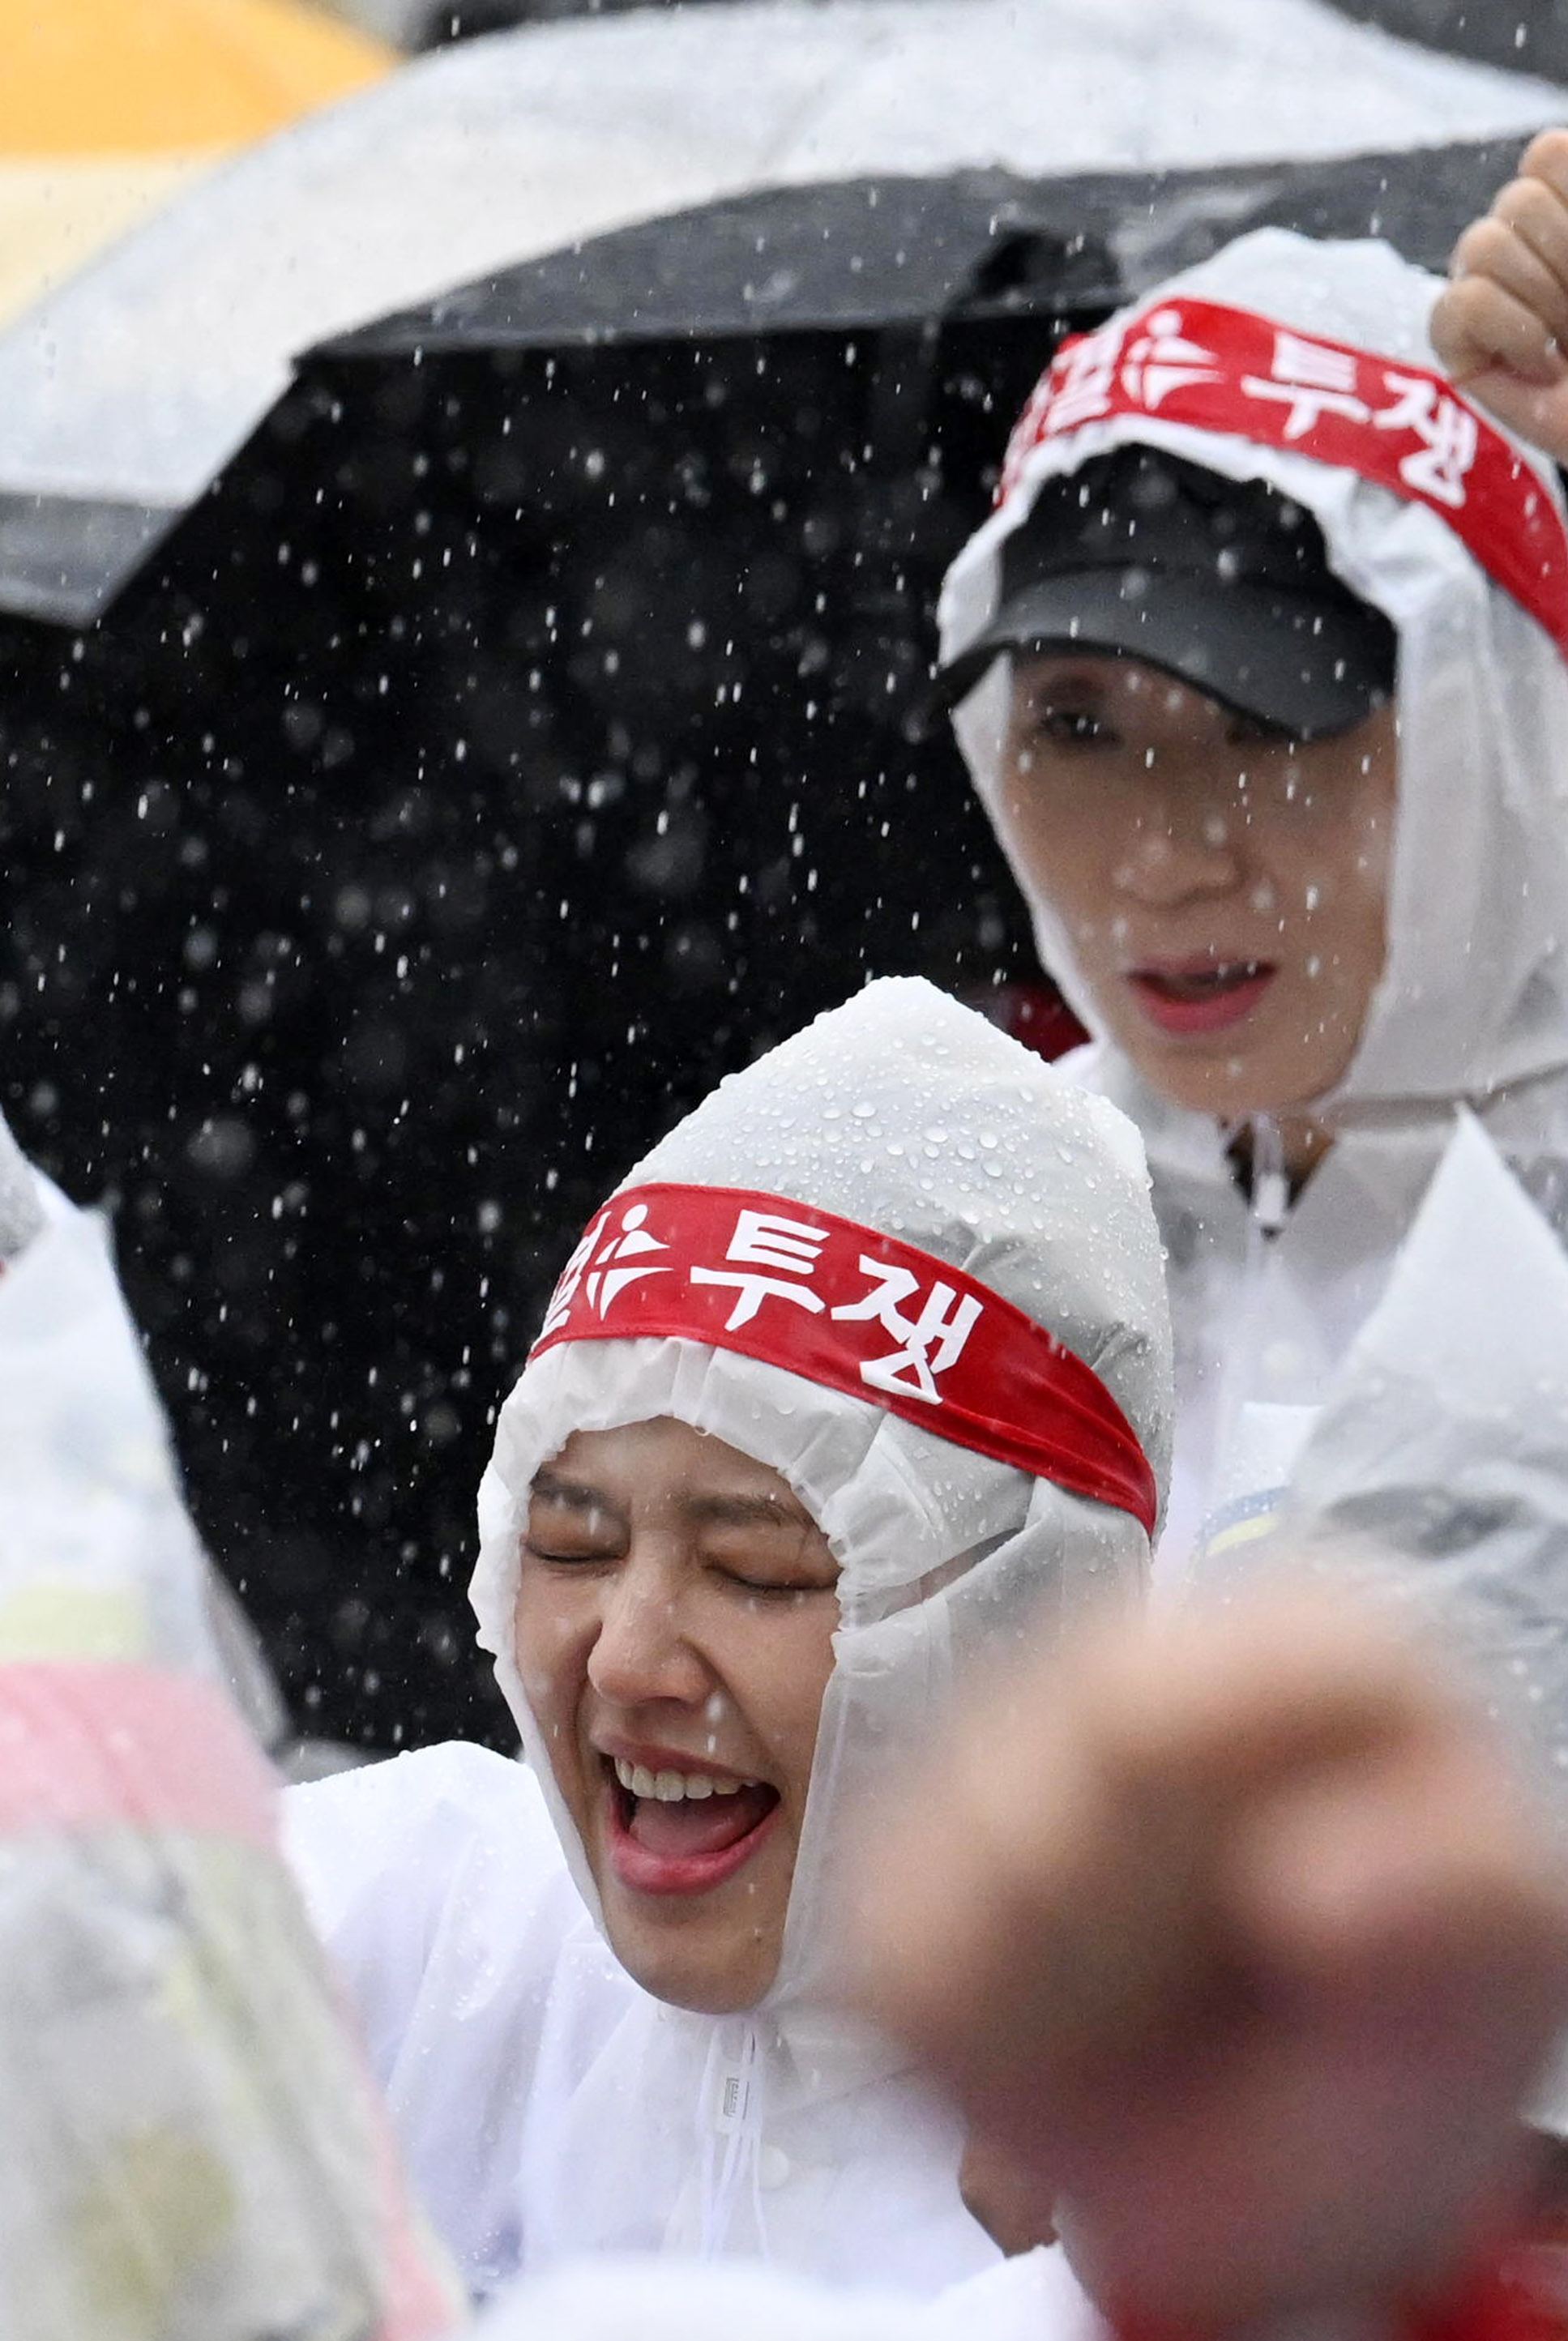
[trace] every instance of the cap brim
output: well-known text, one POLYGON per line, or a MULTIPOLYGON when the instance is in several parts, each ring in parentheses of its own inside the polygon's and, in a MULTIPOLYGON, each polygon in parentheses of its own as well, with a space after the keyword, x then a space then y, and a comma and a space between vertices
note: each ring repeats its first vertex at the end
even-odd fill
POLYGON ((1369 636, 1365 613, 1353 604, 1342 611, 1321 599, 1183 573, 1101 568, 1059 573, 1019 589, 971 645, 939 672, 935 684, 940 703, 951 709, 976 684, 999 653, 1082 652, 1138 658, 1253 720, 1305 739, 1349 730, 1389 700, 1386 663, 1369 636))

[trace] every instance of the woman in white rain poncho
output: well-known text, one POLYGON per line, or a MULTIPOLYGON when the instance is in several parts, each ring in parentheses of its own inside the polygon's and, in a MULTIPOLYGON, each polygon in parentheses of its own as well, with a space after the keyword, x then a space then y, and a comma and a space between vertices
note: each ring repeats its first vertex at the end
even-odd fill
POLYGON ((1319 244, 1273 229, 1245 237, 1059 354, 1014 433, 998 509, 958 559, 944 591, 944 651, 961 745, 1034 913, 1040 953, 1095 1037, 1068 1073, 1124 1106, 1143 1131, 1170 1263, 1179 1419, 1166 1550, 1179 1560, 1232 1470, 1243 1410, 1311 1408, 1378 1297, 1462 1106, 1468 1103, 1550 1216, 1568 1213, 1568 545, 1555 477, 1452 391, 1426 337, 1437 282, 1377 243, 1319 244))
POLYGON ((1159 1253, 1136 1143, 1125 1123, 925 984, 880 983, 724 1084, 634 1171, 579 1245, 501 1423, 484 1489, 474 1601, 530 1764, 452 1745, 296 1793, 293 1843, 316 1917, 346 1976, 422 2196, 476 2291, 589 2250, 757 2255, 829 2280, 929 2294, 993 2265, 998 2256, 958 2200, 959 2136, 901 2060, 828 2011, 822 1986, 844 1897, 845 1810, 899 1795, 964 1667, 1013 1643, 1030 1617, 1061 1614, 1142 1579, 1166 1450, 1169 1361, 1159 1253))

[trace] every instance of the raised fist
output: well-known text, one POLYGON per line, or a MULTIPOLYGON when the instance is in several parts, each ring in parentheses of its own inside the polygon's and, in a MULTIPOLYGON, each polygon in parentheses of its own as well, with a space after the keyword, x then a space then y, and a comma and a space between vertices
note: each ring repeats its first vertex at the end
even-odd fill
POLYGON ((1489 1727, 1381 1618, 1281 1592, 1200 1621, 1155 1629, 1129 1615, 998 1685, 907 1803, 911 1820, 868 1849, 860 1997, 947 2080, 973 2125, 967 2199, 1012 2248, 1058 2229, 1082 2277, 1123 2328, 1224 2332, 1300 2313, 1382 2311, 1439 2296, 1520 2216, 1528 2172, 1521 2106, 1563 2015, 1568 1979, 1568 1917, 1553 1847, 1489 1727))
POLYGON ((1518 176, 1502 189, 1487 215, 1473 223, 1458 241, 1451 265, 1451 280, 1435 305, 1431 327, 1434 347, 1458 389, 1559 463, 1568 463, 1568 130, 1555 129, 1538 135, 1524 155, 1518 176))

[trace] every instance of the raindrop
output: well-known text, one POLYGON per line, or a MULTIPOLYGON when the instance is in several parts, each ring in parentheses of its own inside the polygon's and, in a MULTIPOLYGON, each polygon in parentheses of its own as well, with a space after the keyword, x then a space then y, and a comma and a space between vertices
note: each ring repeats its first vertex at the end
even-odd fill
POLYGON ((255 1153, 255 1141, 247 1125, 236 1116, 210 1117, 186 1142, 186 1155, 195 1167, 216 1177, 236 1178, 248 1169, 255 1153))

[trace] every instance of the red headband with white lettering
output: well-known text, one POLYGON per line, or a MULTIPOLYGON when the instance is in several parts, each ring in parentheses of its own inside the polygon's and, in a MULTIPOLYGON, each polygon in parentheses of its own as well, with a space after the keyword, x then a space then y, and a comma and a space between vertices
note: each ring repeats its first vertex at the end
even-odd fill
POLYGON ((762 1192, 674 1184, 650 1184, 621 1192, 591 1223, 559 1280, 531 1360, 566 1341, 675 1337, 736 1351, 873 1403, 956 1443, 1078 1494, 1130 1512, 1152 1537, 1158 1511, 1154 1476, 1132 1427, 1098 1376, 1043 1326, 981 1281, 920 1250, 836 1215, 762 1192))
POLYGON ((1035 447, 1111 417, 1152 417, 1296 453, 1344 470, 1440 513, 1486 573, 1535 619, 1568 656, 1568 527, 1547 487, 1507 440, 1440 374, 1292 329, 1254 314, 1194 298, 1160 300, 1130 319, 1065 341, 1026 405, 1009 442, 996 500, 1006 500, 1035 447))

